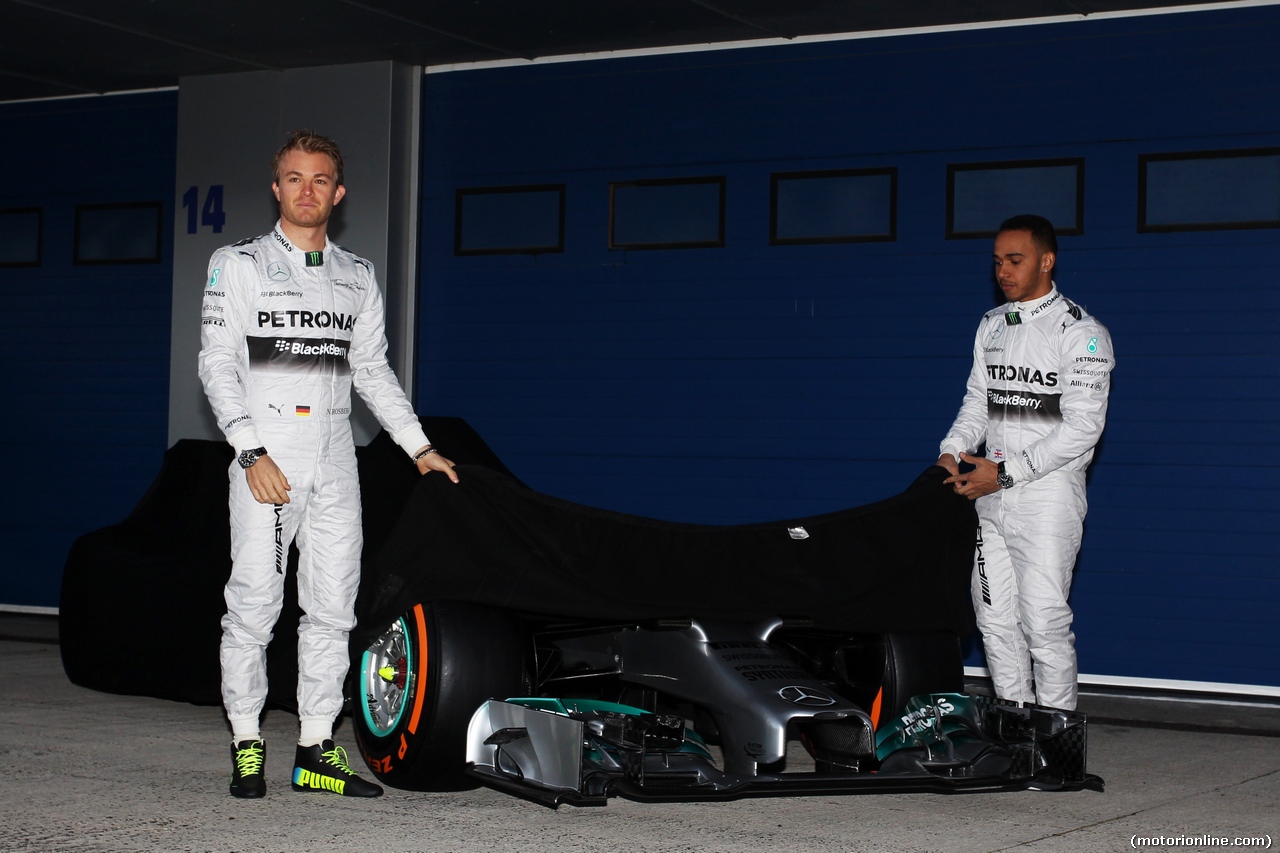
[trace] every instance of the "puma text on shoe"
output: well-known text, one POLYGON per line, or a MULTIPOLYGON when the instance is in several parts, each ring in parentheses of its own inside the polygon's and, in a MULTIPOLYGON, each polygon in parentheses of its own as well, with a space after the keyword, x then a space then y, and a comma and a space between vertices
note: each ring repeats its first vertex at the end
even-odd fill
POLYGON ((322 744, 308 747, 297 747, 291 788, 298 792, 328 792, 350 797, 375 797, 383 795, 382 788, 361 778, 350 769, 345 750, 336 746, 332 740, 326 740, 322 744))

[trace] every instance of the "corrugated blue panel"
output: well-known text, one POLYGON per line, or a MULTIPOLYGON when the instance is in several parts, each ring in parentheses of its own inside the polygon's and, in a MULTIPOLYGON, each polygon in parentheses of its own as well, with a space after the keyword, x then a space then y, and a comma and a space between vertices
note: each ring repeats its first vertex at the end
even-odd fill
POLYGON ((535 488, 585 503, 689 522, 730 523, 799 516, 877 500, 898 491, 932 460, 961 400, 976 322, 997 300, 989 276, 989 240, 944 240, 947 164, 1084 157, 1084 234, 1062 239, 1058 279, 1064 292, 1109 324, 1118 356, 1109 429, 1092 476, 1091 510, 1074 593, 1083 672, 1280 685, 1280 636, 1262 620, 1280 601, 1273 579, 1280 528, 1272 459, 1280 424, 1277 231, 1137 234, 1137 163, 1140 153, 1280 145, 1280 8, 1264 7, 1079 23, 430 75, 426 79, 419 397, 424 411, 467 416, 517 473, 535 488), (769 179, 773 172, 893 166, 900 170, 896 243, 769 247, 769 179), (608 251, 608 184, 613 181, 712 175, 727 180, 725 248, 636 252, 608 251), (452 254, 454 191, 467 187, 565 183, 565 251, 556 255, 473 258, 452 254))
POLYGON ((0 269, 0 283, 10 299, 0 317, 0 361, 7 367, 0 382, 10 413, 0 421, 0 452, 11 462, 0 498, 0 535, 7 545, 0 566, 0 604, 57 606, 62 570, 70 545, 78 535, 123 519, 151 483, 166 446, 172 258, 173 178, 176 161, 176 92, 0 105, 0 159, 11 165, 0 188, 0 207, 39 206, 44 208, 43 264, 36 268, 0 269), (159 264, 74 266, 72 260, 76 204, 162 201, 163 257, 159 264))

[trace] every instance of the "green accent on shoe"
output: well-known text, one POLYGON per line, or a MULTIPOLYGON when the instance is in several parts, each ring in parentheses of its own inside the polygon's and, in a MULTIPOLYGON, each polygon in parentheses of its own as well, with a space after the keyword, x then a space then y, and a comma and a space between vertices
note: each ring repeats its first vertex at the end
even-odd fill
POLYGON ((294 771, 292 784, 297 787, 312 790, 323 790, 343 794, 345 787, 345 781, 333 777, 312 772, 298 766, 294 771))
POLYGON ((347 756, 344 748, 335 745, 331 750, 323 752, 322 755, 328 764, 337 768, 349 775, 355 775, 349 766, 347 756))
POLYGON ((233 774, 229 790, 232 795, 241 798, 259 798, 265 796, 265 781, 263 773, 265 758, 265 745, 260 739, 232 744, 233 774))
POLYGON ((245 747, 241 747, 236 750, 236 763, 240 773, 245 775, 261 773, 264 761, 264 751, 260 741, 256 741, 245 747))
POLYGON ((292 779, 292 789, 302 792, 329 792, 350 797, 376 797, 383 793, 382 788, 363 779, 350 768, 346 751, 341 747, 335 745, 332 740, 326 740, 322 745, 309 747, 298 747, 292 779))

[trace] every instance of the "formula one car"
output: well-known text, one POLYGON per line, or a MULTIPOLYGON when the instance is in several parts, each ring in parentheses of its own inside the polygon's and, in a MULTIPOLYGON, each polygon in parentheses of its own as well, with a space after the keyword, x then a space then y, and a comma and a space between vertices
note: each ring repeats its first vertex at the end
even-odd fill
MULTIPOLYGON (((423 418, 435 445, 459 465, 460 485, 435 476, 420 477, 385 433, 358 451, 364 519, 363 566, 349 695, 357 743, 371 770, 388 785, 412 789, 452 789, 481 782, 546 803, 602 803, 613 794, 661 800, 840 791, 948 791, 1100 787, 1086 769, 1086 722, 1083 716, 965 696, 959 639, 973 629, 968 587, 975 519, 972 506, 942 485, 943 469, 930 467, 900 494, 876 503, 815 517, 737 526, 688 525, 637 517, 569 503, 534 491, 515 478, 470 427, 456 418, 423 418)), ((213 704, 219 702, 217 651, 223 585, 230 570, 227 507, 228 445, 186 440, 170 449, 155 484, 127 520, 77 539, 64 570, 60 633, 63 666, 74 683, 105 691, 213 704), (119 631, 117 614, 138 611, 146 601, 147 630, 119 631)), ((270 703, 292 708, 296 669, 297 600, 288 595, 268 653, 270 703)), ((297 551, 291 548, 289 578, 296 572, 297 551)))
POLYGON ((360 749, 379 779, 399 788, 455 788, 464 764, 458 748, 465 742, 465 772, 485 784, 545 804, 602 805, 614 794, 640 800, 720 799, 767 794, 1101 789, 1101 780, 1086 773, 1086 721, 1083 715, 962 694, 959 643, 951 633, 861 634, 817 630, 806 620, 767 619, 752 623, 675 619, 608 625, 533 620, 474 606, 434 602, 412 608, 363 653, 358 676, 365 703, 354 716, 360 749), (531 685, 533 695, 507 696, 531 685))

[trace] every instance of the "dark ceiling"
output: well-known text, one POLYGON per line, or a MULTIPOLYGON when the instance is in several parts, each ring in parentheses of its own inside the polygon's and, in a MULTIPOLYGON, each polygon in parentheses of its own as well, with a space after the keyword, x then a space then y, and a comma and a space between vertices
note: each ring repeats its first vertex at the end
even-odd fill
POLYGON ((419 66, 506 59, 523 59, 590 52, 961 24, 1192 5, 1175 0, 0 0, 0 101, 175 86, 183 76, 392 60, 419 66))

